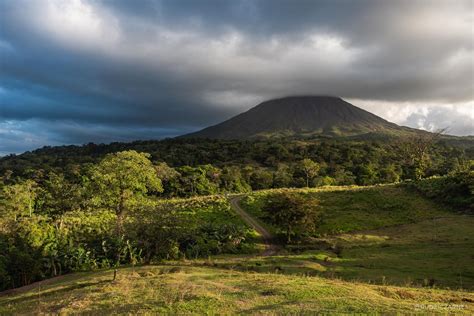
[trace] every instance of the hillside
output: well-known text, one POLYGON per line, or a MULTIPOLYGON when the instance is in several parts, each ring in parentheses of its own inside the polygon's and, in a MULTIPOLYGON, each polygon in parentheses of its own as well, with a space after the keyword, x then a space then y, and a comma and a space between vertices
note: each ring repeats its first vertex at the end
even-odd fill
POLYGON ((285 247, 295 254, 282 264, 289 266, 285 271, 313 273, 320 276, 333 277, 370 283, 406 286, 425 286, 430 283, 438 288, 465 289, 474 290, 474 267, 472 267, 472 255, 474 251, 474 217, 466 213, 459 213, 446 204, 439 204, 416 193, 411 187, 392 185, 367 187, 329 187, 317 189, 289 189, 265 190, 248 194, 241 203, 243 208, 276 236, 281 236, 284 232, 283 227, 269 224, 264 209, 267 202, 287 192, 301 194, 305 199, 317 201, 320 216, 317 221, 317 227, 315 233, 307 233, 298 243, 285 247))
MULTIPOLYGON (((403 313, 424 312, 473 314, 474 310, 474 272, 471 258, 474 248, 474 219, 423 197, 403 185, 386 185, 365 187, 351 186, 310 189, 282 189, 258 191, 246 195, 241 204, 253 217, 277 236, 279 228, 265 223, 265 217, 261 216, 262 208, 268 198, 289 191, 301 194, 307 198, 319 200, 322 214, 318 234, 295 244, 279 247, 278 251, 267 256, 252 254, 255 246, 231 252, 199 256, 194 251, 188 251, 184 259, 160 260, 148 265, 120 268, 114 281, 112 269, 74 273, 0 293, 0 314, 49 313, 96 312, 115 313, 228 314, 243 313, 254 314, 335 312, 344 313, 403 313)), ((192 221, 204 227, 206 222, 222 225, 224 221, 239 223, 228 202, 220 197, 163 200, 163 205, 185 215, 204 220, 192 221)), ((201 247, 215 244, 214 238, 222 233, 201 236, 201 247)), ((260 240, 248 235, 245 239, 249 245, 260 240)), ((142 220, 151 227, 159 223, 151 225, 150 218, 142 220)))
POLYGON ((327 135, 331 136, 346 136, 370 133, 405 133, 414 130, 406 127, 401 127, 385 120, 371 113, 361 109, 337 97, 325 96, 299 96, 297 97, 287 97, 263 102, 255 107, 224 122, 204 129, 200 131, 182 136, 187 137, 220 139, 238 139, 256 137, 327 135))

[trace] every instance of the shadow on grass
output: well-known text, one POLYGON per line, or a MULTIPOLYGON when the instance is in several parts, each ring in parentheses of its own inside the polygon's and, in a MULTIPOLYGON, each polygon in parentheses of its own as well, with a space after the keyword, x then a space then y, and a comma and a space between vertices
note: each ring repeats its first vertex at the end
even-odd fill
POLYGON ((18 297, 9 299, 8 296, 3 297, 3 303, 10 303, 8 304, 19 302, 25 303, 29 301, 41 299, 46 299, 49 297, 57 295, 66 293, 74 290, 83 289, 88 287, 95 286, 112 282, 112 280, 100 280, 102 281, 90 282, 82 282, 63 287, 56 289, 50 290, 46 289, 38 292, 37 290, 41 288, 39 286, 33 289, 30 295, 26 296, 19 295, 18 297))

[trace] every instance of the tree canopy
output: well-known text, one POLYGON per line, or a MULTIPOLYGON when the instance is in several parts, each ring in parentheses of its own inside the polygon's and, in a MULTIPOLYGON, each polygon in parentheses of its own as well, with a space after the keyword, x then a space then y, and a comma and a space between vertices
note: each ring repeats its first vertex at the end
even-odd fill
POLYGON ((281 227, 284 227, 284 232, 287 243, 291 242, 291 239, 295 232, 311 232, 316 229, 317 221, 319 215, 317 201, 313 199, 307 199, 299 194, 287 192, 271 197, 265 207, 264 211, 269 222, 281 227))
POLYGON ((94 191, 94 201, 96 205, 115 211, 117 218, 117 228, 119 232, 122 232, 123 219, 127 212, 132 210, 145 202, 143 198, 149 192, 163 192, 162 183, 153 165, 149 159, 150 155, 145 153, 141 153, 131 150, 107 155, 99 164, 98 164, 91 169, 91 178, 94 191))

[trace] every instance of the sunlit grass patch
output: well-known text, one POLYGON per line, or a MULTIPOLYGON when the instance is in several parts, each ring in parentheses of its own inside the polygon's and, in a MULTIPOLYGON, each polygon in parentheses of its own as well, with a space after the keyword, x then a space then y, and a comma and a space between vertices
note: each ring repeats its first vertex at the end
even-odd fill
MULTIPOLYGON (((342 189, 338 186, 332 190, 297 189, 293 189, 310 199, 319 199, 322 215, 316 234, 311 238, 306 237, 293 244, 285 247, 294 261, 315 261, 325 267, 324 271, 313 271, 315 275, 332 278, 333 277, 379 284, 393 284, 420 287, 435 287, 461 289, 474 289, 474 283, 474 254, 474 219, 437 204, 417 194, 397 185, 387 185, 361 188, 342 189)), ((283 190, 253 192, 243 204, 250 212, 264 220, 262 209, 267 198, 274 194, 278 194, 283 190)), ((293 263, 287 273, 308 273, 308 271, 293 263)), ((273 227, 273 232, 279 232, 279 227, 273 227)))
MULTIPOLYGON (((424 219, 447 216, 453 212, 400 186, 394 185, 378 185, 367 187, 347 186, 337 187, 328 187, 313 189, 282 189, 259 191, 248 195, 242 202, 242 206, 250 213, 265 222, 265 215, 264 210, 267 200, 273 196, 286 191, 298 192, 309 199, 315 199, 319 202, 320 221, 314 235, 320 236, 364 230, 416 222, 424 219)), ((280 232, 280 228, 266 224, 274 233, 280 232)))
MULTIPOLYGON (((57 280, 40 288, 34 286, 26 292, 20 290, 9 295, 0 296, 0 313, 73 313, 79 310, 83 313, 146 314, 223 314, 246 313, 256 314, 275 313, 359 313, 376 312, 380 313, 411 312, 428 304, 440 308, 448 304, 457 304, 459 313, 469 314, 474 312, 474 294, 466 292, 458 292, 434 289, 368 285, 361 283, 303 275, 288 275, 276 273, 266 273, 234 271, 213 267, 181 266, 166 266, 160 265, 119 269, 117 280, 112 281, 112 270, 70 275, 68 279, 57 280)), ((277 261, 285 258, 273 258, 277 261)))

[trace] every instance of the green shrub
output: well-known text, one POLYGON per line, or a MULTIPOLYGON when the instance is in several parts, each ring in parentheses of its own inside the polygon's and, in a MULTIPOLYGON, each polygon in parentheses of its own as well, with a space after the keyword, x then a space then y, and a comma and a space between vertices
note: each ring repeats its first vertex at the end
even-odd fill
POLYGON ((65 213, 59 217, 51 217, 44 215, 23 216, 15 219, 0 218, 0 290, 26 285, 38 280, 74 271, 85 271, 102 268, 108 268, 122 264, 139 264, 165 259, 177 259, 181 257, 206 257, 214 254, 243 252, 252 249, 251 231, 231 209, 227 200, 217 196, 162 200, 155 202, 151 201, 146 207, 140 207, 124 221, 124 234, 120 236, 116 234, 115 225, 117 215, 111 211, 98 209, 91 211, 74 211, 65 213))
POLYGON ((466 171, 443 177, 434 177, 409 183, 408 186, 414 188, 425 196, 451 206, 462 211, 474 212, 474 171, 466 171))

